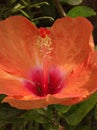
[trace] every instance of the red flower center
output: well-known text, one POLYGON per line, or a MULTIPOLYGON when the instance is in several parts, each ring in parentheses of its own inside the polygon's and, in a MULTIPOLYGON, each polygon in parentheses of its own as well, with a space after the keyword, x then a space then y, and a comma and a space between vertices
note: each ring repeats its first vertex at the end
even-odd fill
POLYGON ((33 93, 38 96, 46 96, 48 94, 53 94, 57 93, 61 90, 64 85, 62 84, 64 84, 63 80, 63 76, 59 70, 55 68, 50 69, 47 76, 47 80, 46 81, 42 78, 44 78, 43 74, 43 70, 40 68, 35 68, 37 69, 33 69, 31 73, 30 78, 32 80, 28 81, 29 80, 25 81, 25 87, 31 91, 33 93))

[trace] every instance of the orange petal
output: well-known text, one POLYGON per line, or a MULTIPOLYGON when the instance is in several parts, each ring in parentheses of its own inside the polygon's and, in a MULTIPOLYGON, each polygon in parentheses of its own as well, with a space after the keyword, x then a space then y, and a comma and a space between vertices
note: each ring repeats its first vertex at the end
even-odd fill
MULTIPOLYGON (((73 98, 69 98, 62 102, 61 105, 73 105, 73 104, 76 104, 82 101, 82 100, 84 100, 84 98, 80 97, 75 98, 73 97, 73 98)), ((87 99, 85 98, 85 99, 87 99)))
POLYGON ((95 46, 94 48, 95 44, 94 43, 93 36, 91 34, 89 41, 90 47, 91 45, 93 52, 94 50, 95 46))
POLYGON ((19 109, 27 109, 25 110, 29 109, 36 108, 41 108, 47 106, 45 99, 46 98, 39 98, 41 97, 37 98, 32 98, 32 96, 26 96, 22 98, 10 97, 8 96, 7 98, 6 96, 2 102, 5 102, 10 104, 10 105, 19 109))
POLYGON ((12 96, 14 95, 14 96, 18 95, 16 96, 22 96, 31 94, 31 92, 27 89, 25 88, 23 83, 22 79, 19 78, 7 73, 1 69, 0 70, 0 94, 4 94, 12 96))
POLYGON ((90 40, 90 38, 92 33, 93 27, 89 21, 85 18, 81 17, 74 18, 66 17, 56 20, 55 22, 51 28, 51 35, 53 50, 52 60, 52 64, 56 65, 60 65, 64 68, 63 69, 67 71, 68 69, 71 70, 77 65, 79 64, 88 57, 89 53, 89 52, 93 50, 93 45, 94 45, 92 37, 90 40))
POLYGON ((64 96, 62 97, 64 101, 61 103, 66 105, 68 104, 70 105, 76 103, 85 99, 89 96, 96 91, 97 91, 97 51, 92 53, 91 53, 89 58, 87 62, 82 64, 83 65, 80 65, 76 68, 74 70, 68 77, 66 80, 66 86, 58 95, 57 93, 57 98, 59 95, 59 98, 61 94, 62 95, 64 96), (73 96, 69 98, 69 95, 73 96), (75 97, 75 95, 78 95, 78 97, 75 97), (68 94, 68 98, 66 101, 67 96, 68 94), (66 95, 66 99, 65 97, 66 95))
POLYGON ((47 106, 51 104, 58 104, 71 105, 77 103, 78 103, 83 100, 88 98, 88 96, 89 96, 96 91, 97 91, 97 58, 97 51, 91 53, 89 59, 87 61, 80 65, 75 68, 72 72, 67 78, 65 82, 66 84, 66 85, 58 94, 54 94, 52 95, 48 94, 47 96, 43 97, 34 96, 30 95, 22 97, 23 98, 19 97, 18 98, 14 96, 15 97, 7 97, 2 101, 10 104, 10 105, 20 109, 24 109, 41 108, 47 106))
POLYGON ((59 104, 64 100, 60 98, 56 98, 55 96, 49 94, 45 97, 40 97, 36 96, 38 97, 33 97, 32 95, 21 97, 11 97, 9 96, 4 98, 2 102, 4 102, 8 103, 12 106, 20 109, 27 109, 38 108, 42 108, 47 106, 51 104, 59 104))
POLYGON ((36 54, 35 44, 37 40, 38 34, 38 29, 28 20, 25 17, 21 16, 13 16, 11 17, 10 17, 5 20, 0 22, 0 56, 0 68, 2 68, 8 72, 10 73, 14 73, 16 75, 25 75, 26 72, 35 64, 37 59, 36 60, 35 52, 36 54))
MULTIPOLYGON (((48 94, 47 96, 43 97, 37 97, 39 96, 35 97, 31 95, 22 97, 13 97, 9 96, 4 98, 2 102, 4 102, 8 103, 12 106, 20 109, 27 109, 38 108, 42 108, 47 106, 51 104, 62 104, 65 99, 66 101, 68 100, 68 96, 66 97, 64 98, 66 99, 61 98, 54 95, 48 94)), ((73 96, 69 96, 69 98, 71 97, 73 96)), ((76 99, 76 96, 75 97, 76 99)))

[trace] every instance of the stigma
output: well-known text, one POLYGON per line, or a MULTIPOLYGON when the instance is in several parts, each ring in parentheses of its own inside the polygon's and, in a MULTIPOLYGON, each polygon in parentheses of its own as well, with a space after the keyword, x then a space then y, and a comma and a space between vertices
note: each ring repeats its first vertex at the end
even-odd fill
POLYGON ((46 38, 46 36, 50 34, 50 30, 46 28, 42 27, 40 28, 39 29, 39 33, 42 38, 46 38))

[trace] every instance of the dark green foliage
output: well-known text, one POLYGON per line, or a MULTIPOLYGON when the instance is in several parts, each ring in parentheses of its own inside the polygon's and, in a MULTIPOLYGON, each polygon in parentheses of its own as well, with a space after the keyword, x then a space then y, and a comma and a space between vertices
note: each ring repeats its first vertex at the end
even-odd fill
POLYGON ((37 24, 38 22, 38 20, 43 19, 48 19, 53 21, 54 20, 53 17, 49 16, 51 15, 45 14, 44 16, 42 9, 43 6, 46 5, 44 6, 49 6, 50 8, 49 3, 50 2, 45 1, 41 0, 43 1, 31 0, 5 0, 3 1, 4 0, 0 1, 0 19, 4 19, 10 16, 15 15, 22 15, 26 17, 37 24))

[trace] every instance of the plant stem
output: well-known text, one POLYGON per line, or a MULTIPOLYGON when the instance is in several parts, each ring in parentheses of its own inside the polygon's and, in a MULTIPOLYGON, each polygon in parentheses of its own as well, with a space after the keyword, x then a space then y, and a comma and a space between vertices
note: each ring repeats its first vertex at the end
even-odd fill
POLYGON ((49 16, 42 16, 44 17, 40 17, 32 19, 31 21, 34 21, 42 19, 49 19, 53 21, 55 20, 51 17, 49 16))
POLYGON ((53 0, 56 7, 62 17, 65 17, 66 15, 66 14, 62 6, 61 5, 59 0, 53 0))

